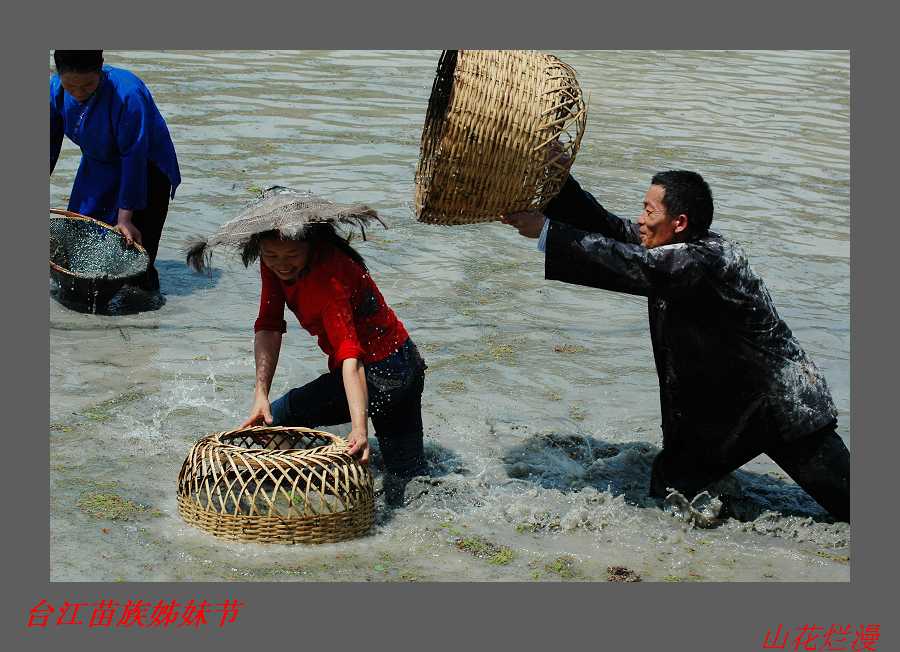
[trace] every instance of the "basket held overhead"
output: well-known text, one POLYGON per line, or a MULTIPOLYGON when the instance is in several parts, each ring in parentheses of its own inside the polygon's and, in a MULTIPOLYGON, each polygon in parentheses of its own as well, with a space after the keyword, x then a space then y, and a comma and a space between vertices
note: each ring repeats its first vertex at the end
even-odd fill
POLYGON ((534 51, 446 50, 440 58, 422 133, 420 156, 416 172, 416 216, 419 221, 436 224, 459 225, 497 220, 503 214, 528 210, 541 210, 559 192, 575 159, 586 124, 586 106, 573 69, 553 55, 534 51))
POLYGON ((212 434, 203 438, 191 448, 178 477, 177 503, 180 514, 185 521, 219 537, 267 543, 322 543, 343 541, 361 536, 370 529, 374 521, 374 488, 370 470, 347 453, 346 440, 326 432, 298 427, 257 426, 212 434))

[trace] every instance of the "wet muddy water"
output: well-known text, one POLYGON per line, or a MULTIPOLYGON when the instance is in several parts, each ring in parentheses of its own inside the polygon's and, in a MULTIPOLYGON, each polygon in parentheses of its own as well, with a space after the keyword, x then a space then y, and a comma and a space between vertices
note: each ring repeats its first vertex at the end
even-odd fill
MULTIPOLYGON (((415 222, 412 204, 419 138, 439 51, 191 52, 108 52, 107 62, 133 70, 146 81, 171 129, 184 180, 170 208, 157 262, 165 302, 140 312, 140 297, 121 297, 118 315, 81 314, 50 299, 50 575, 52 580, 436 580, 607 581, 609 566, 625 566, 647 581, 848 580, 850 576, 850 527, 834 523, 764 456, 734 474, 745 513, 714 529, 695 529, 645 499, 650 463, 661 442, 658 390, 643 299, 543 280, 543 261, 533 242, 498 224, 440 228, 415 222), (263 187, 279 184, 374 206, 391 226, 358 246, 381 290, 413 336, 429 365, 422 406, 433 477, 409 484, 406 508, 388 513, 379 499, 375 529, 361 540, 318 546, 268 546, 220 541, 181 522, 175 502, 176 476, 191 445, 202 435, 237 427, 250 408, 254 378, 252 326, 257 310, 260 276, 225 251, 216 251, 210 276, 192 274, 181 253, 189 237, 209 234, 263 187)), ((697 169, 710 181, 716 203, 714 229, 742 243, 797 337, 825 374, 840 412, 839 432, 850 447, 850 64, 847 52, 556 52, 574 67, 590 101, 588 127, 573 172, 611 211, 636 220, 651 174, 667 168, 697 169)), ((276 396, 325 372, 325 358, 296 321, 290 322, 272 392, 276 396)), ((78 161, 78 149, 67 140, 50 185, 50 206, 64 206, 78 161)))

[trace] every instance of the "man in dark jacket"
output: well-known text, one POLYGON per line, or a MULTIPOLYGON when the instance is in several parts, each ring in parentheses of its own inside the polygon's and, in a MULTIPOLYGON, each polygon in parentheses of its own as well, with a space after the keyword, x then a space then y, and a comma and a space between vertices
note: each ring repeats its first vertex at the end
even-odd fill
POLYGON ((835 518, 849 522, 849 452, 836 431, 837 412, 823 377, 778 314, 764 282, 751 269, 742 248, 709 230, 714 212, 710 188, 698 173, 670 170, 653 176, 638 223, 622 220, 606 210, 570 176, 559 194, 542 213, 515 213, 502 219, 527 237, 540 238, 539 248, 546 252, 545 277, 549 279, 648 297, 650 331, 660 388, 662 414, 663 448, 653 463, 650 494, 663 498, 671 487, 689 498, 760 454, 766 453, 835 518))

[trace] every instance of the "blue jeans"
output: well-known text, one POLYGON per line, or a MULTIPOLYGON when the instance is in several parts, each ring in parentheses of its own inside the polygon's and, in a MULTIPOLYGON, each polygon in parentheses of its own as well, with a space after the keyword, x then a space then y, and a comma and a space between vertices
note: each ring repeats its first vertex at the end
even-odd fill
MULTIPOLYGON (((421 396, 424 386, 424 372, 427 367, 410 338, 397 351, 381 361, 365 365, 370 415, 386 469, 395 475, 406 478, 427 473, 423 447, 423 430, 421 412, 421 396)), ((350 415, 341 370, 336 369, 301 387, 293 389, 271 403, 273 425, 306 427, 313 428, 349 423, 350 415)))

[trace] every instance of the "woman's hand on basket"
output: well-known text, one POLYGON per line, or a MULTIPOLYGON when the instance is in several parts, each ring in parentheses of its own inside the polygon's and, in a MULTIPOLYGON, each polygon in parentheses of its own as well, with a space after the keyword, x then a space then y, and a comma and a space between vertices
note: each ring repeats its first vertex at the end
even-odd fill
POLYGON ((127 211, 120 208, 115 229, 125 237, 127 246, 132 246, 135 242, 142 245, 142 235, 139 229, 131 221, 132 215, 132 211, 127 211))
POLYGON ((367 432, 356 429, 352 429, 348 436, 348 441, 349 447, 347 452, 351 455, 358 457, 361 464, 368 464, 369 458, 369 445, 367 432))
POLYGON ((530 238, 538 238, 544 225, 545 216, 539 212, 518 212, 501 216, 501 223, 510 225, 517 229, 520 235, 530 238))
POLYGON ((266 396, 259 394, 255 397, 249 418, 239 427, 244 428, 255 426, 271 425, 273 420, 270 403, 266 396))

